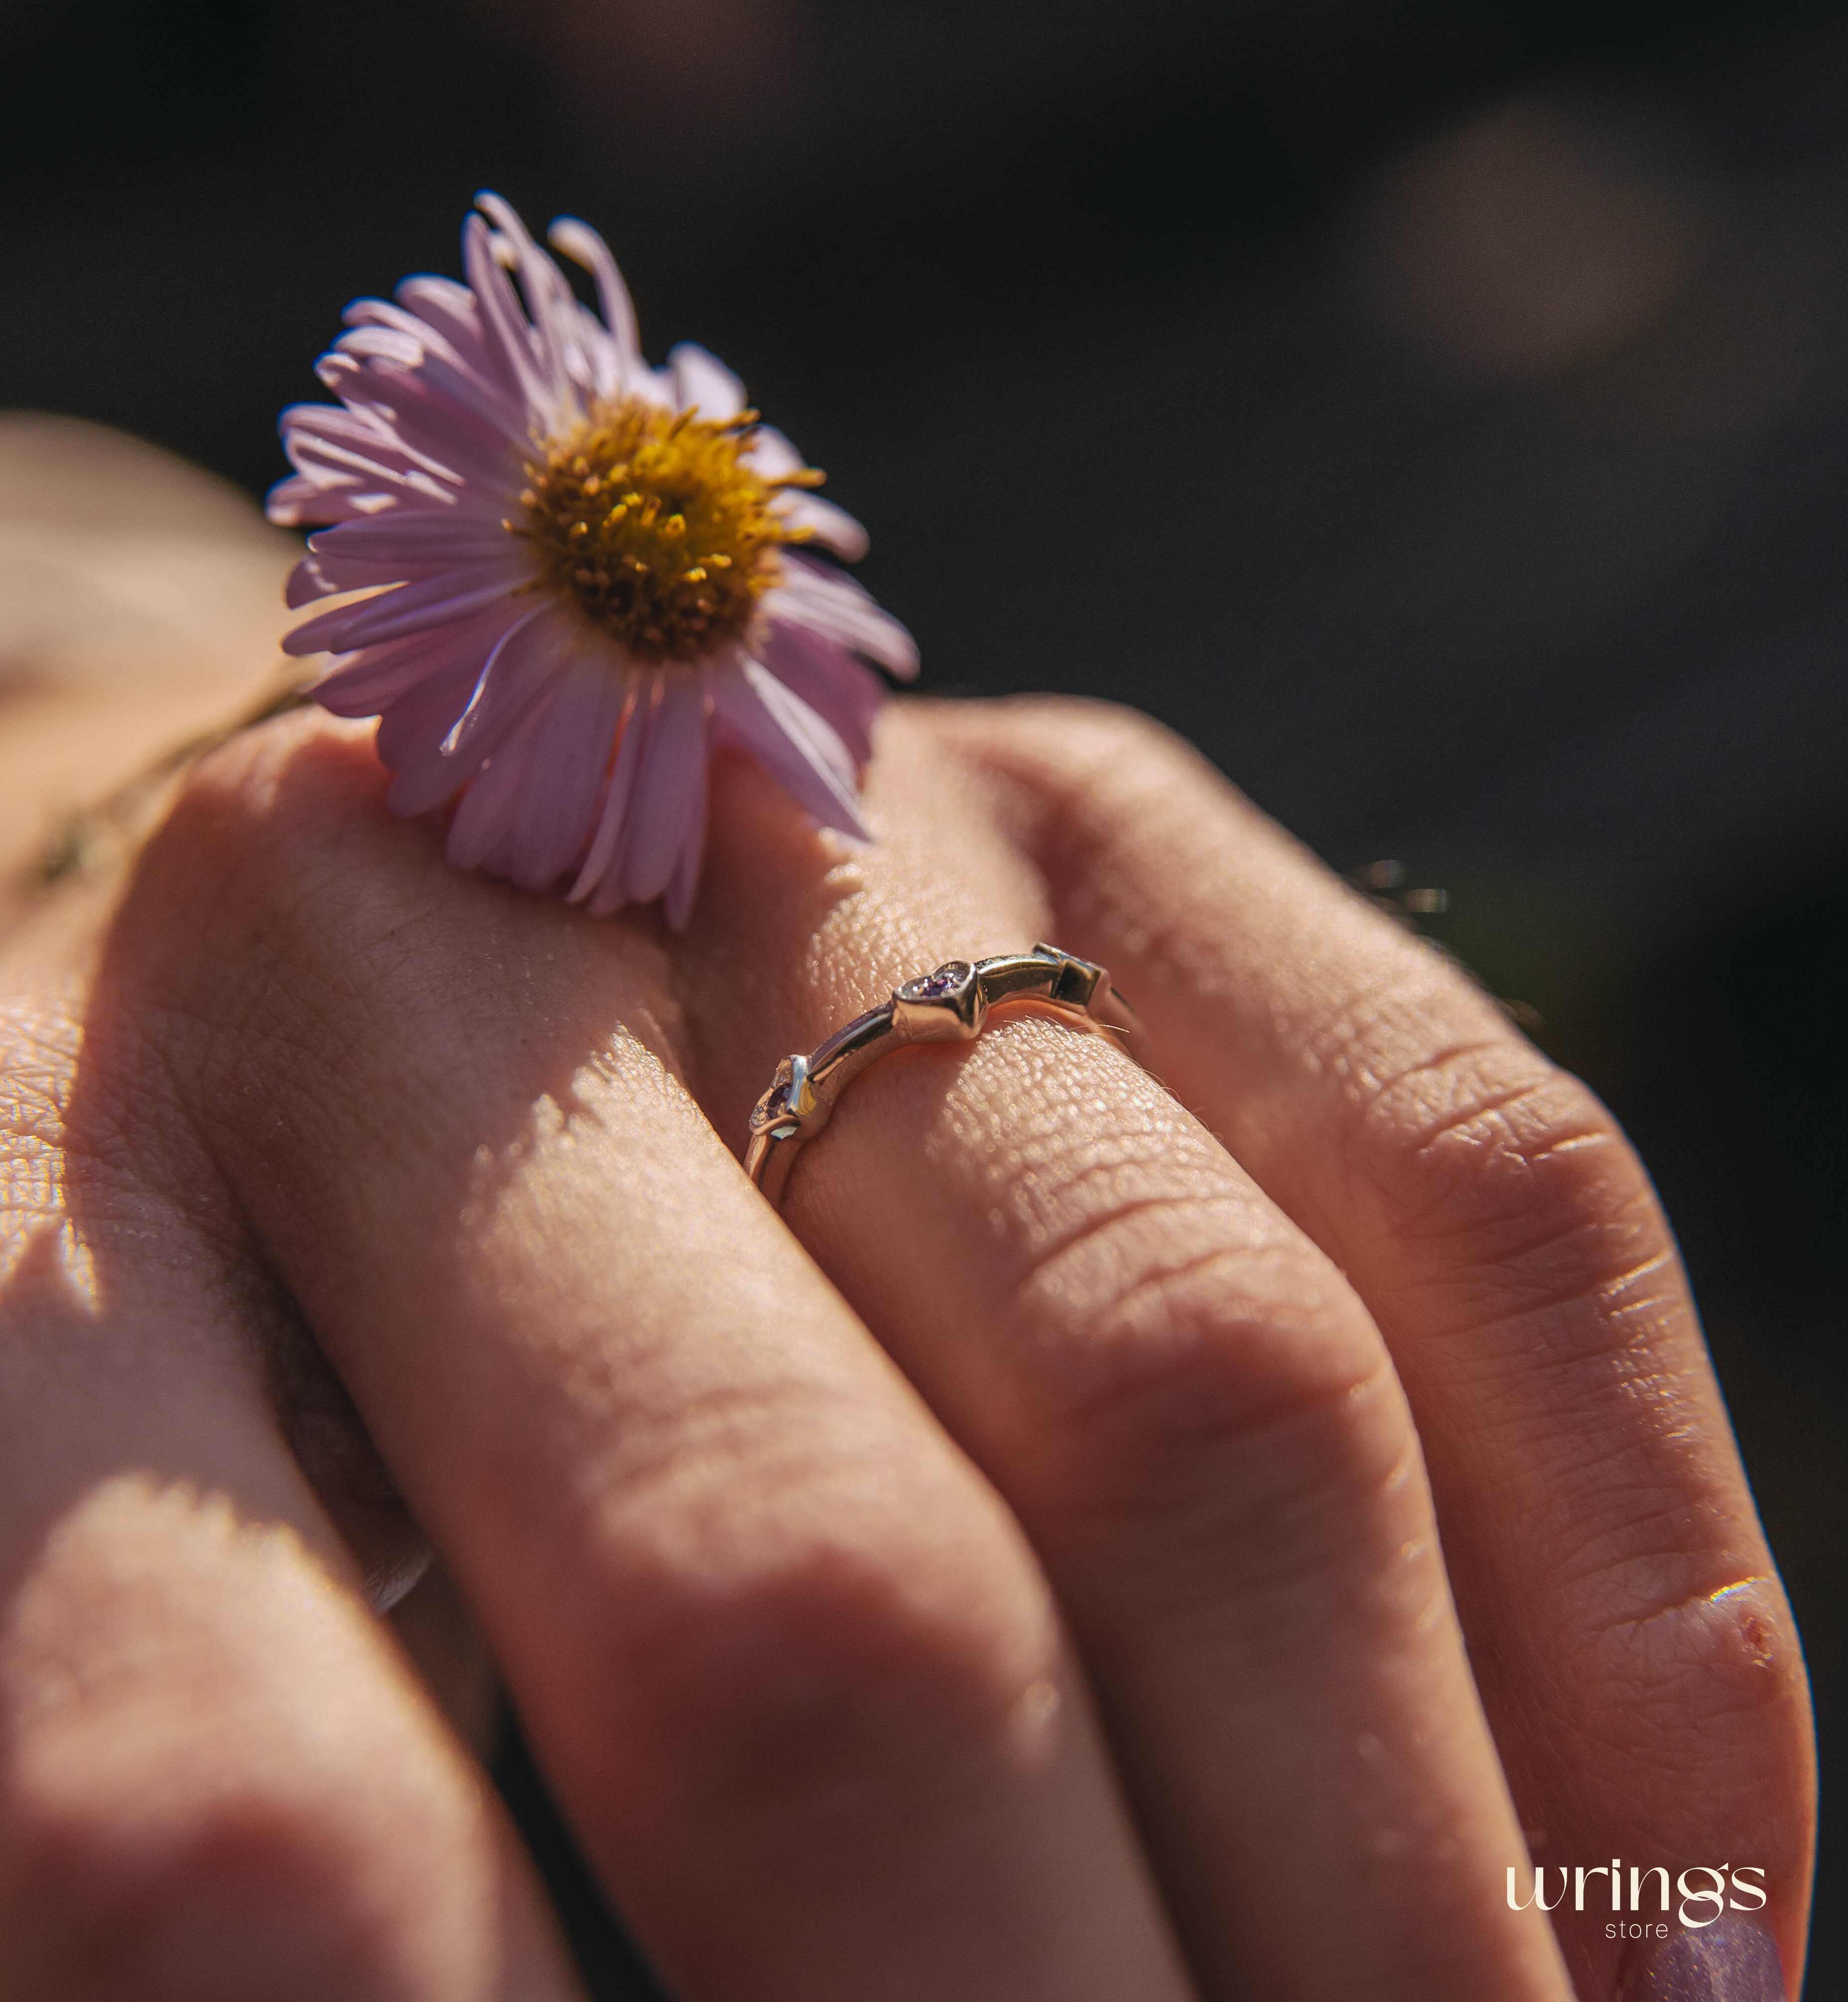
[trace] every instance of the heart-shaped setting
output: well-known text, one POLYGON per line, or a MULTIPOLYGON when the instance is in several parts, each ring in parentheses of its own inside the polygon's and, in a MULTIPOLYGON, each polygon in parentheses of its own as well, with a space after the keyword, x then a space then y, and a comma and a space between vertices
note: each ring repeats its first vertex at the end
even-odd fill
POLYGON ((959 961, 947 962, 929 974, 905 982, 897 992, 906 1001, 927 1002, 943 1000, 969 982, 975 970, 970 963, 959 961))
POLYGON ((968 961, 951 961, 929 973, 908 980, 894 991, 892 1004, 894 1024, 909 1041, 971 1040, 978 1032, 986 1006, 976 968, 968 961))

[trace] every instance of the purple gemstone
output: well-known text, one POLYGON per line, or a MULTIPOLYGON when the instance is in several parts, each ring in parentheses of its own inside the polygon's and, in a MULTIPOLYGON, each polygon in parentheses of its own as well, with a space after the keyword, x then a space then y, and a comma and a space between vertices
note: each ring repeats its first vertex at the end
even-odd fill
POLYGON ((776 1084, 754 1112, 752 1123, 755 1130, 762 1130, 787 1121, 790 1117, 788 1084, 776 1084))
POLYGON ((955 991, 968 977, 971 969, 966 962, 950 962, 930 974, 907 982, 901 991, 907 999, 925 1001, 938 999, 955 991))

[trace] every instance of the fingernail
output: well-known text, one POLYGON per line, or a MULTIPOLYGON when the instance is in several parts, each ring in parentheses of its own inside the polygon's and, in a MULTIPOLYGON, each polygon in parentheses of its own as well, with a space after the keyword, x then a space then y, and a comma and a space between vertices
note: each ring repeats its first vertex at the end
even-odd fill
POLYGON ((1619 2002, 1787 2002, 1787 1990, 1777 1944, 1770 1933, 1752 1920, 1728 1915, 1700 1930, 1683 1930, 1646 1957, 1626 1979, 1619 2002))

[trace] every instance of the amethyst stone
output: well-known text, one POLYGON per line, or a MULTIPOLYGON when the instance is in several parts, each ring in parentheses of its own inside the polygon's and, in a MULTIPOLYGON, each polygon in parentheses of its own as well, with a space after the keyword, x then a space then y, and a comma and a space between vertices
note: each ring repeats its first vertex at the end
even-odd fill
POLYGON ((954 961, 943 965, 930 974, 906 982, 899 991, 906 999, 924 1001, 938 1000, 957 990, 968 978, 973 970, 968 962, 954 961))

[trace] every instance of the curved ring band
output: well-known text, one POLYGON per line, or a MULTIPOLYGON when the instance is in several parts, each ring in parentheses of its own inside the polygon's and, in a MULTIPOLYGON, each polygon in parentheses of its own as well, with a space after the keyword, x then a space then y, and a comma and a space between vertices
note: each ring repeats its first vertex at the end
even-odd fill
POLYGON ((890 1001, 848 1023, 809 1055, 786 1057, 751 1115, 745 1171, 772 1204, 779 1203, 797 1153, 827 1123, 846 1085, 880 1058, 912 1044, 975 1041, 994 1010, 1024 1003, 1079 1027, 1128 1035, 1141 1026, 1133 1009, 1113 987, 1107 970, 1044 943, 1027 954, 1002 955, 974 962, 952 961, 894 989, 890 1001))

